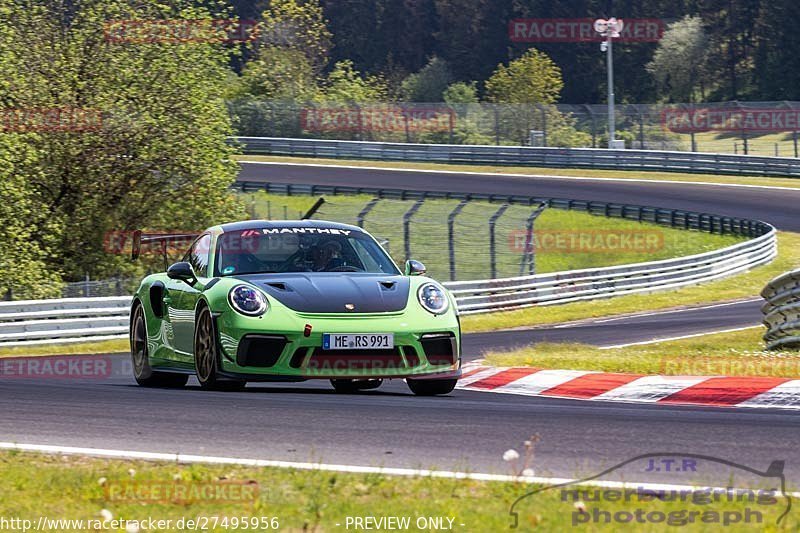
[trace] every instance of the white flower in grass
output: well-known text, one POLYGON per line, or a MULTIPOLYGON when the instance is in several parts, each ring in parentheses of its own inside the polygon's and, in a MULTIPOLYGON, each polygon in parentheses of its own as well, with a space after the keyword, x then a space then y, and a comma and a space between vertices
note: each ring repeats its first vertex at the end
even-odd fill
POLYGON ((113 518, 113 514, 107 509, 102 509, 99 514, 102 518, 104 522, 111 521, 113 518))
POLYGON ((586 507, 583 501, 575 501, 573 505, 576 510, 581 513, 585 513, 586 511, 586 507))
POLYGON ((107 479, 104 477, 100 477, 98 480, 98 484, 101 486, 105 486, 107 482, 107 479))
POLYGON ((126 533, 139 533, 140 529, 137 523, 133 522, 128 522, 126 526, 126 533))
POLYGON ((514 449, 510 449, 505 452, 504 453, 502 457, 505 462, 512 462, 518 460, 520 456, 518 452, 514 449))
POLYGON ((526 468, 522 471, 522 475, 527 477, 531 477, 535 476, 535 472, 534 469, 530 468, 526 468))
POLYGON ((136 475, 136 470, 132 468, 131 467, 128 471, 129 476, 132 478, 136 475))
POLYGON ((174 481, 180 481, 182 479, 180 474, 176 473, 175 475, 174 473, 172 477, 174 481))

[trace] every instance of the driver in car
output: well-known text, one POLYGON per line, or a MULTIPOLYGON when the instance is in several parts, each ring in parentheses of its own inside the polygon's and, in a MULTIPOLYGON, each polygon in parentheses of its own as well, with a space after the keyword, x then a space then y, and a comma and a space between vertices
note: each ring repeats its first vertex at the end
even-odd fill
POLYGON ((342 248, 339 242, 332 240, 323 243, 317 246, 312 250, 313 268, 314 271, 324 271, 331 270, 344 264, 342 257, 342 248))

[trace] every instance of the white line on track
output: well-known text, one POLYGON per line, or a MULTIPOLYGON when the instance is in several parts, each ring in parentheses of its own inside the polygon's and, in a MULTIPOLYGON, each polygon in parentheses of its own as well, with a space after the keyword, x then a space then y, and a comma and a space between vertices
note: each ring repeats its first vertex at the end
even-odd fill
POLYGON ((603 319, 591 320, 592 325, 593 324, 605 323, 614 321, 638 318, 642 317, 657 316, 678 313, 684 313, 690 311, 701 310, 705 310, 724 307, 763 300, 761 297, 757 297, 747 299, 695 307, 686 307, 675 309, 631 314, 603 319))
MULTIPOLYGON (((426 477, 543 484, 544 485, 556 485, 568 483, 575 485, 622 489, 629 488, 658 491, 671 491, 705 489, 724 491, 732 491, 731 487, 713 487, 709 486, 606 481, 595 480, 573 484, 574 479, 531 476, 517 476, 493 474, 416 469, 378 467, 252 459, 169 453, 134 451, 53 445, 23 444, 8 442, 0 442, 0 450, 10 450, 50 454, 73 455, 112 459, 153 461, 164 461, 182 463, 219 464, 258 467, 292 468, 302 470, 312 470, 414 477, 426 477)), ((800 497, 800 493, 789 493, 789 496, 800 497)))
POLYGON ((671 341, 698 337, 702 336, 734 332, 757 328, 761 328, 761 325, 750 326, 705 332, 665 338, 660 338, 637 342, 605 346, 599 346, 598 348, 602 350, 627 347, 630 346, 645 345, 671 341))
POLYGON ((539 174, 501 173, 466 171, 446 170, 437 169, 433 170, 408 168, 364 166, 310 163, 279 162, 265 161, 254 161, 239 159, 240 163, 261 165, 284 166, 314 167, 323 168, 338 168, 360 170, 376 170, 398 172, 453 174, 523 178, 539 178, 582 181, 602 181, 657 184, 662 183, 670 184, 693 185, 759 189, 792 191, 800 193, 800 188, 764 185, 760 185, 695 181, 625 178, 574 176, 564 176, 539 174))

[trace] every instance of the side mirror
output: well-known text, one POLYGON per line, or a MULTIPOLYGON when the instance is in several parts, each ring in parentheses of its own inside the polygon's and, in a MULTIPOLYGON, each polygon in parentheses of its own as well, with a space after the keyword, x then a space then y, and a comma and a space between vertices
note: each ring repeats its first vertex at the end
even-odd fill
POLYGON ((167 271, 167 276, 171 279, 181 280, 193 286, 197 281, 197 278, 189 262, 177 262, 170 266, 167 271))
POLYGON ((414 260, 408 260, 405 264, 405 275, 411 276, 415 276, 424 275, 427 271, 427 270, 424 264, 418 261, 414 260))

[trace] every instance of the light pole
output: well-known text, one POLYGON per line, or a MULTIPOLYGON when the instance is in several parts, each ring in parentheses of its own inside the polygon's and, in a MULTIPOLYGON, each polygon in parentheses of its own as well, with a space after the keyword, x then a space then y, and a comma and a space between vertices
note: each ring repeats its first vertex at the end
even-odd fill
POLYGON ((601 51, 606 52, 607 56, 607 73, 608 95, 608 122, 609 128, 608 149, 614 149, 619 147, 615 137, 614 91, 613 76, 613 38, 618 38, 623 27, 623 21, 612 17, 608 20, 604 19, 599 19, 594 22, 594 30, 607 39, 601 43, 601 51))

